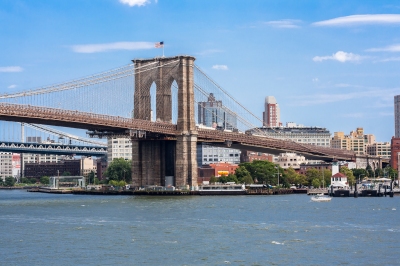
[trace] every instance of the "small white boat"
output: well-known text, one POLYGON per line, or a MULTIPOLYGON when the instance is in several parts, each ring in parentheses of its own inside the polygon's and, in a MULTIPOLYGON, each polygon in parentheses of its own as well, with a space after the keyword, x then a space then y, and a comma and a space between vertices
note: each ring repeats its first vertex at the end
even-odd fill
POLYGON ((316 195, 311 197, 311 200, 317 202, 327 202, 331 201, 332 198, 324 195, 325 194, 318 194, 316 195))

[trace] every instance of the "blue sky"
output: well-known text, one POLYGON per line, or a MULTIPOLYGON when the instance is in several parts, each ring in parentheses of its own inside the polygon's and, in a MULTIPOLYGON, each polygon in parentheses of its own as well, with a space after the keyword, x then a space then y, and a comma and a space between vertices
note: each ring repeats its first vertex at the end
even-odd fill
POLYGON ((400 93, 400 1, 371 0, 337 1, 309 0, 293 1, 186 0, 66 0, 0 0, 0 92, 14 92, 65 81, 125 65, 135 58, 150 58, 161 55, 161 49, 153 49, 154 42, 165 41, 165 56, 186 54, 195 56, 197 65, 244 105, 261 117, 265 96, 274 95, 280 105, 282 122, 294 122, 310 126, 320 126, 328 128, 331 132, 342 131, 347 134, 358 127, 364 127, 366 133, 376 135, 378 141, 389 141, 394 132, 393 96, 400 93))

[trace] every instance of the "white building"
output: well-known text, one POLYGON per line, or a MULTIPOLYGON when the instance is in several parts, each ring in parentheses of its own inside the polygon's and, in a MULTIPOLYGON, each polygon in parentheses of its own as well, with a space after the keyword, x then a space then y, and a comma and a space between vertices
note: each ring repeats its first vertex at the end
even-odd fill
POLYGON ((296 169, 300 169, 300 165, 303 164, 305 164, 307 161, 304 156, 297 155, 296 153, 281 153, 280 155, 275 157, 274 160, 274 161, 277 165, 278 163, 280 167, 286 169, 292 167, 290 168, 296 169))
POLYGON ((254 135, 261 135, 276 139, 289 140, 299 143, 315 145, 320 146, 330 147, 331 136, 330 132, 326 128, 314 127, 306 127, 301 125, 297 125, 291 121, 287 124, 291 127, 265 127, 252 129, 245 132, 254 135))
POLYGON ((132 158, 132 144, 129 138, 108 138, 107 143, 107 156, 108 164, 110 164, 114 158, 123 158, 126 160, 131 160, 132 158))
POLYGON ((85 177, 87 177, 89 173, 93 171, 96 175, 97 171, 97 166, 96 161, 95 161, 90 157, 83 157, 85 158, 81 158, 81 174, 85 177))
POLYGON ((4 181, 6 177, 13 176, 13 173, 12 168, 13 170, 12 161, 12 153, 0 152, 0 178, 4 179, 2 180, 4 181))
POLYGON ((240 163, 240 157, 241 151, 236 149, 226 148, 207 145, 206 145, 201 144, 197 145, 197 160, 198 166, 204 165, 208 165, 212 163, 221 162, 227 162, 236 164, 240 163))

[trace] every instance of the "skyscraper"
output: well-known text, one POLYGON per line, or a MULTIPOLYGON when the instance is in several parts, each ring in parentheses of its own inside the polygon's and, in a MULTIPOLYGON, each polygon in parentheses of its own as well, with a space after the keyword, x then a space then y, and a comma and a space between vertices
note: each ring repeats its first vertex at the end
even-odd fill
POLYGON ((263 113, 263 126, 272 127, 278 127, 282 126, 282 124, 280 120, 280 111, 279 106, 274 96, 267 96, 265 99, 265 110, 263 113))
POLYGON ((213 93, 210 93, 207 102, 198 102, 198 123, 208 127, 212 127, 227 130, 232 130, 237 128, 237 118, 236 114, 235 114, 222 104, 222 102, 215 99, 213 93))
POLYGON ((395 126, 395 138, 400 138, 400 95, 396 95, 398 96, 394 96, 394 108, 395 126))

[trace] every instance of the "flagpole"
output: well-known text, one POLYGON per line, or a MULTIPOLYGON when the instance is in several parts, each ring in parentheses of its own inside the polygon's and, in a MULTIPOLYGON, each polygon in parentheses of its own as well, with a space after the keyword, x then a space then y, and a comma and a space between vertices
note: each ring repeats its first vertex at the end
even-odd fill
POLYGON ((166 57, 164 55, 164 44, 162 45, 163 53, 162 57, 166 57))

